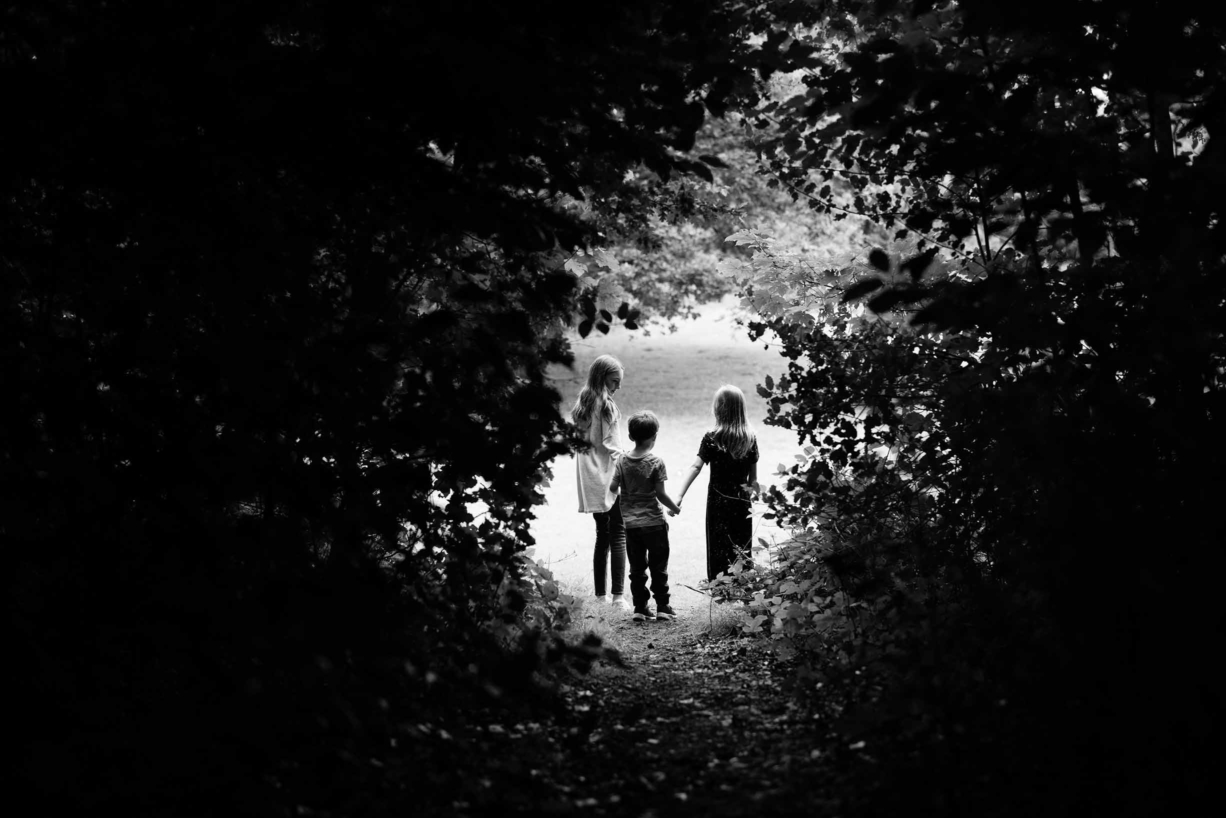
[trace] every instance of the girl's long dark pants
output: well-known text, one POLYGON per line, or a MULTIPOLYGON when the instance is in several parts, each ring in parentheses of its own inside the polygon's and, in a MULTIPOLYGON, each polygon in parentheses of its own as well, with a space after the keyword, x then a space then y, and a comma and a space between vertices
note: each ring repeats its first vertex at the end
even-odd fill
POLYGON ((627 554, 630 565, 630 581, 632 598, 635 608, 645 607, 653 595, 658 606, 669 605, 668 564, 670 550, 667 526, 656 526, 647 529, 634 528, 627 530, 627 554), (650 594, 648 593, 647 574, 650 569, 650 594))
POLYGON ((611 566, 611 592, 615 595, 623 595, 626 572, 626 532, 620 506, 620 500, 616 500, 608 512, 597 512, 593 514, 596 526, 596 538, 593 562, 595 596, 604 596, 606 592, 608 573, 611 566))

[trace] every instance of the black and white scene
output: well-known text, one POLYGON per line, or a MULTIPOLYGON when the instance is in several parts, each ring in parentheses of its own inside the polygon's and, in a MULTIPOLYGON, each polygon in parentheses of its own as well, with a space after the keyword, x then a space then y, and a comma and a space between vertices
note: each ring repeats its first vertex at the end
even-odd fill
POLYGON ((13 814, 73 818, 735 818, 1184 818, 1217 801, 1225 689, 1215 669, 1223 626, 1226 374, 1226 4, 1194 0, 630 0, 588 4, 555 0, 14 0, 0 7, 0 513, 13 814))

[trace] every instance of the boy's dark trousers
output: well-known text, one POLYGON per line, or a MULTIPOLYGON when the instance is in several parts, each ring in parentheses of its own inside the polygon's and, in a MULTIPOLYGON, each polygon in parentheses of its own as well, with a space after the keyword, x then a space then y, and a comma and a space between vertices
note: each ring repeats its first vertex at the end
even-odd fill
POLYGON ((669 545, 667 524, 645 528, 626 528, 626 548, 633 605, 637 608, 646 606, 653 595, 657 605, 669 605, 668 575, 669 545), (647 579, 648 569, 651 573, 651 592, 648 594, 647 579))

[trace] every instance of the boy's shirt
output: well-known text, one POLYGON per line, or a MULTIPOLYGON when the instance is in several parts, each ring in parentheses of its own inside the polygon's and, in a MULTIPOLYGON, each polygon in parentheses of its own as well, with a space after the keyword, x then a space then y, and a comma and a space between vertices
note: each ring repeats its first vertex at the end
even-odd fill
POLYGON ((611 485, 611 491, 620 491, 622 515, 626 529, 666 526, 664 510, 655 493, 656 484, 667 480, 666 467, 661 458, 650 452, 639 459, 627 454, 618 459, 611 485))

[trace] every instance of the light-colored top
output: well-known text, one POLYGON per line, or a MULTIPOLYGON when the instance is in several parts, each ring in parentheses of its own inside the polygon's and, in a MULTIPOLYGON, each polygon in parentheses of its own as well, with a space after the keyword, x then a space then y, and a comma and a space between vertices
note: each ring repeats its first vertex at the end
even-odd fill
POLYGON ((581 513, 605 512, 612 508, 618 496, 610 488, 614 473, 615 459, 624 449, 619 430, 620 415, 614 403, 612 420, 604 420, 599 402, 594 409, 586 438, 592 445, 588 451, 576 452, 579 507, 581 513))
POLYGON ((667 480, 667 472, 663 460, 655 454, 649 453, 637 458, 628 454, 619 459, 615 467, 612 488, 620 492, 622 513, 626 529, 646 528, 666 525, 663 508, 656 494, 657 485, 667 480))

